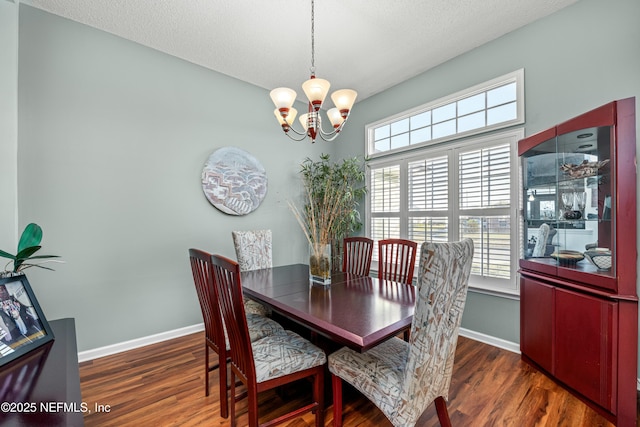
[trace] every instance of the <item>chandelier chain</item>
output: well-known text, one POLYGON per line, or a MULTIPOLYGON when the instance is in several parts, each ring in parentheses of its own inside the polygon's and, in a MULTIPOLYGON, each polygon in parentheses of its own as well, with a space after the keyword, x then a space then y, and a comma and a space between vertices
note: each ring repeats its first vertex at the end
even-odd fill
POLYGON ((311 3, 311 75, 315 75, 315 44, 314 29, 315 25, 314 12, 314 0, 312 0, 311 3))

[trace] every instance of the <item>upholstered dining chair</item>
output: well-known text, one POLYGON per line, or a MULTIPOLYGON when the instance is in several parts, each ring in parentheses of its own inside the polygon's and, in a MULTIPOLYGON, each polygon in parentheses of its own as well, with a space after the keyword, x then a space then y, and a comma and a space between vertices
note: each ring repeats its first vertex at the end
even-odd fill
POLYGON ((412 325, 410 343, 394 337, 362 354, 345 347, 331 354, 328 359, 328 365, 331 372, 334 402, 334 426, 342 426, 342 381, 347 381, 373 402, 396 427, 414 426, 427 407, 434 401, 441 426, 451 426, 446 405, 450 385, 459 329, 465 304, 474 249, 473 241, 467 238, 459 242, 447 243, 426 243, 422 245, 418 276, 418 292, 412 325))
MULTIPOLYGON (((247 231, 232 231, 232 236, 236 254, 237 261, 240 266, 241 271, 248 271, 272 267, 272 234, 271 230, 249 230, 247 231)), ((245 311, 249 313, 254 313, 266 316, 271 314, 269 309, 261 304, 246 298, 245 303, 245 311)))
MULTIPOLYGON (((218 302, 217 291, 214 286, 213 266, 210 253, 197 249, 191 248, 189 253, 191 268, 199 302, 203 317, 205 329, 205 395, 209 396, 209 373, 219 368, 219 379, 221 415, 224 419, 228 417, 227 372, 227 363, 229 347, 226 330, 221 315, 218 302), (218 363, 210 366, 209 353, 212 349, 218 356, 218 363)), ((247 313, 246 317, 251 341, 255 341, 267 335, 286 335, 284 328, 273 320, 256 314, 247 313)))
POLYGON ((348 237, 343 239, 343 264, 342 271, 362 276, 369 276, 374 243, 374 240, 364 237, 348 237))
POLYGON ((252 342, 249 337, 245 315, 239 265, 234 261, 219 255, 212 255, 212 261, 214 265, 215 285, 218 291, 220 308, 227 328, 230 344, 231 425, 235 427, 235 405, 237 397, 235 391, 236 378, 245 385, 248 402, 248 423, 250 427, 258 426, 258 393, 304 378, 310 378, 313 383, 313 402, 265 423, 269 426, 282 423, 308 412, 315 413, 316 427, 324 426, 324 370, 327 357, 323 351, 293 332, 287 330, 285 335, 272 335, 252 342))
POLYGON ((417 243, 413 241, 402 239, 384 239, 378 241, 378 277, 381 279, 396 281, 408 284, 412 284, 416 257, 417 243))

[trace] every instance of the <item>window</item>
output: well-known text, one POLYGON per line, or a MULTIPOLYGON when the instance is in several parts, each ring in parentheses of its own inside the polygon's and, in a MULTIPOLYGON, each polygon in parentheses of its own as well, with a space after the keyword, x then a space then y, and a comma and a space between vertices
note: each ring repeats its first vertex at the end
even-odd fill
MULTIPOLYGON (((469 286, 491 292, 518 294, 516 274, 520 248, 517 215, 520 199, 516 147, 518 140, 525 136, 522 128, 497 133, 492 131, 524 123, 524 69, 511 73, 369 125, 366 129, 367 176, 368 194, 366 209, 367 217, 366 232, 375 242, 387 238, 406 238, 421 243, 425 241, 445 242, 470 237, 474 242, 474 255, 469 286)), ((372 269, 377 269, 377 246, 374 250, 372 269)))
MULTIPOLYGON (((516 143, 524 136, 523 129, 447 144, 445 147, 428 147, 401 157, 372 160, 367 164, 368 189, 367 221, 367 233, 375 241, 387 238, 406 238, 421 243, 425 241, 445 242, 470 237, 474 242, 474 256, 470 286, 500 292, 517 293, 516 273, 519 247, 516 233, 510 232, 517 229, 518 192, 516 143)), ((374 249, 373 268, 377 268, 377 249, 374 249)))
POLYGON ((524 70, 517 71, 433 102, 429 103, 374 124, 367 127, 368 140, 366 150, 369 157, 380 156, 395 152, 422 147, 454 139, 524 123, 524 70))

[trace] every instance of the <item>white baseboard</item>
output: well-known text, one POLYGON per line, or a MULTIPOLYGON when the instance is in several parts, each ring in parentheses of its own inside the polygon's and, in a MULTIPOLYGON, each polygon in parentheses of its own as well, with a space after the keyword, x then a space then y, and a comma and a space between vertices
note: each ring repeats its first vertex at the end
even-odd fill
POLYGON ((79 362, 82 362, 122 352, 175 338, 204 330, 204 323, 194 325, 185 327, 127 341, 90 350, 83 351, 78 353, 78 358, 79 362))
POLYGON ((459 333, 461 336, 481 342, 503 349, 519 354, 520 354, 520 349, 519 344, 498 338, 478 332, 463 328, 460 328, 459 333))

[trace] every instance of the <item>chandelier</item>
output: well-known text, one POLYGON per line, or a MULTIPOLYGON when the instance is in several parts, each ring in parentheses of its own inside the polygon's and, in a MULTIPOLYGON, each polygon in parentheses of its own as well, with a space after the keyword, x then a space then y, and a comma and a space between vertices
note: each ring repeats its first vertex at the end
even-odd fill
POLYGON ((331 98, 335 106, 327 111, 327 116, 332 125, 332 131, 326 132, 322 127, 322 120, 320 114, 320 110, 330 87, 330 82, 324 79, 316 78, 315 73, 314 9, 314 8, 314 0, 311 0, 311 78, 302 84, 302 88, 308 99, 308 113, 300 115, 299 119, 304 131, 299 131, 292 127, 298 111, 293 107, 297 95, 295 91, 289 88, 282 87, 274 89, 269 94, 276 107, 274 113, 285 134, 295 141, 301 141, 308 136, 313 144, 318 136, 327 142, 335 139, 344 126, 357 96, 357 92, 350 89, 341 89, 332 93, 331 98))

